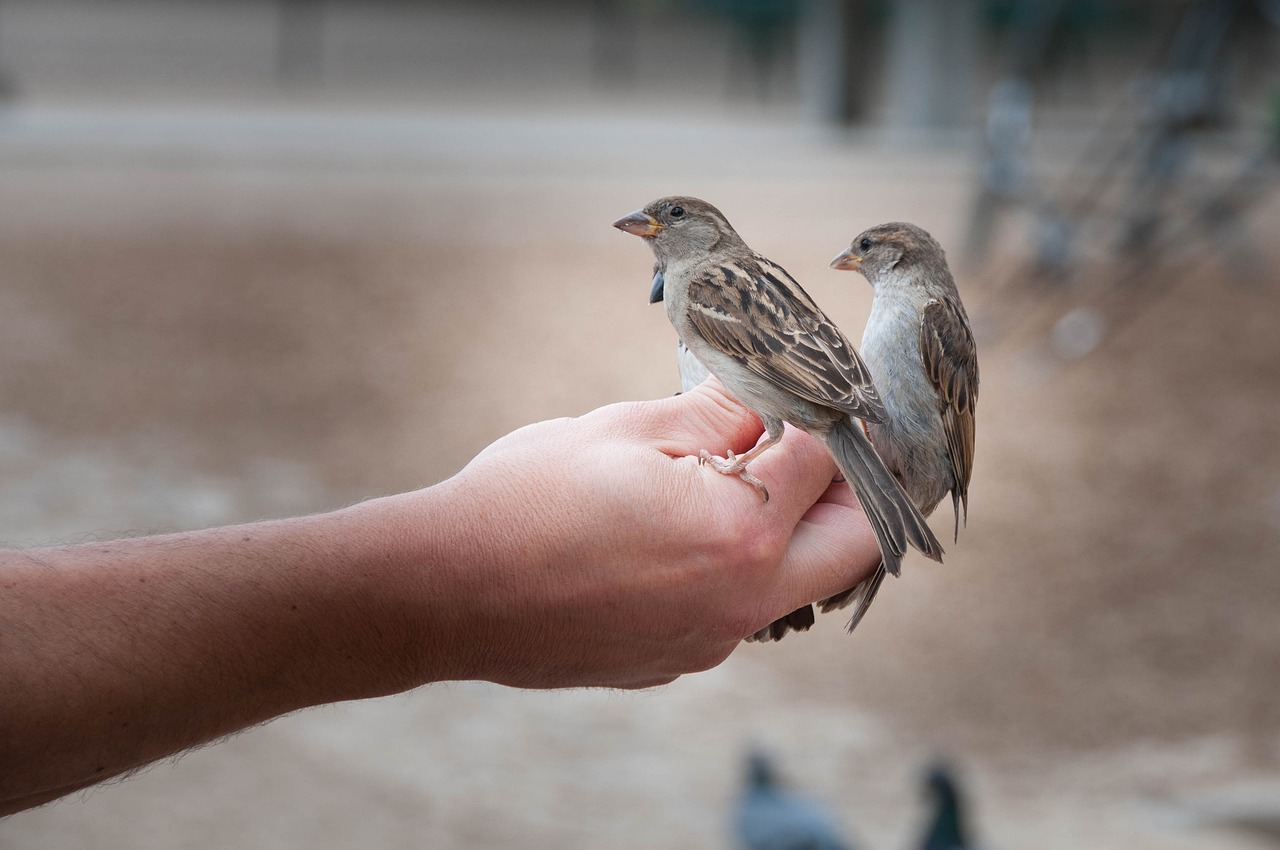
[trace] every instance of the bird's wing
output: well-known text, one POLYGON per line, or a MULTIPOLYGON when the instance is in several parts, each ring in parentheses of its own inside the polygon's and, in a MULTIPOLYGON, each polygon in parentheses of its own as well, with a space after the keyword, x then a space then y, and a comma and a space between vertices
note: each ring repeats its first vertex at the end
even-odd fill
POLYGON ((784 269, 756 254, 744 260, 711 264, 701 273, 693 275, 688 291, 688 315, 693 328, 712 346, 730 356, 761 377, 816 404, 834 407, 866 421, 882 422, 886 416, 869 371, 853 346, 784 269))
POLYGON ((923 311, 920 334, 920 344, 925 373, 938 394, 955 484, 952 495, 958 533, 961 503, 967 520, 967 493, 973 466, 975 434, 975 410, 979 386, 979 377, 975 343, 966 317, 960 307, 950 299, 934 300, 929 302, 923 311))

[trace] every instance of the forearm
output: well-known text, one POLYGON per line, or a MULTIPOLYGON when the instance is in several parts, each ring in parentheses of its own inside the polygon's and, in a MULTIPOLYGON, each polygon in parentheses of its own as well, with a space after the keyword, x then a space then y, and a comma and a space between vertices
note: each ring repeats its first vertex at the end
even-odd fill
MULTIPOLYGON (((399 582, 413 581, 407 558, 430 552, 415 525, 395 518, 400 509, 391 500, 380 500, 331 514, 149 538, 22 552, 0 552, 0 679, 5 683, 0 705, 0 802, 92 783, 290 711, 320 703, 381 694, 416 685, 433 663, 431 653, 419 643, 422 614, 397 603, 399 582)), ((415 509, 429 510, 429 495, 416 493, 415 509)))

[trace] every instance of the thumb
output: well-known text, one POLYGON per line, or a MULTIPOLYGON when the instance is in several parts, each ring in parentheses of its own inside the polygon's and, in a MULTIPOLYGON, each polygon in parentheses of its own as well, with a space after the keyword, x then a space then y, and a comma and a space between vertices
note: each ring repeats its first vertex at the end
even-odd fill
POLYGON ((764 431, 760 418, 728 392, 718 379, 712 376, 691 391, 655 402, 650 434, 659 449, 672 456, 686 456, 707 448, 721 454, 726 448, 741 454, 754 446, 764 431))
MULTIPOLYGON (((764 430, 759 417, 730 394, 714 376, 690 392, 654 403, 653 429, 649 436, 652 446, 670 457, 677 458, 696 456, 704 449, 721 456, 727 448, 740 455, 756 445, 764 430)), ((780 511, 788 528, 792 527, 825 490, 837 470, 828 449, 818 440, 795 427, 787 427, 779 444, 751 462, 752 473, 767 483, 774 498, 770 506, 780 511)), ((739 488, 738 493, 747 494, 750 490, 739 488)))

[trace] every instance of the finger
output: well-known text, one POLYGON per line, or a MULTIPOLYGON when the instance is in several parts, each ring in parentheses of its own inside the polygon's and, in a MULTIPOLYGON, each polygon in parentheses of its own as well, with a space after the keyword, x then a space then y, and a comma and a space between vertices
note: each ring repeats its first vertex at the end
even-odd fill
MULTIPOLYGON (((764 432, 759 418, 730 394, 713 375, 691 391, 669 399, 614 405, 596 412, 610 416, 614 427, 649 443, 672 458, 696 457, 703 449, 722 456, 726 448, 740 454, 754 447, 764 432)), ((762 480, 770 493, 771 510, 789 532, 826 488, 836 473, 835 463, 822 443, 799 429, 786 426, 782 440, 750 464, 751 473, 762 480)), ((705 476, 734 486, 732 491, 758 506, 758 492, 707 466, 700 466, 705 476)))
POLYGON ((632 417, 631 427, 636 435, 653 441, 659 449, 674 457, 693 455, 704 449, 721 456, 727 449, 741 454, 755 445, 764 430, 759 418, 739 401, 713 376, 689 392, 672 397, 642 404, 642 415, 632 417))
POLYGON ((617 685, 615 687, 624 690, 640 690, 664 687, 676 681, 679 677, 678 675, 669 675, 617 685))
POLYGON ((800 429, 788 426, 784 431, 782 439, 777 445, 767 450, 749 465, 749 470, 765 484, 770 495, 768 506, 770 512, 783 527, 788 534, 827 490, 838 469, 825 446, 818 440, 800 429))
POLYGON ((826 598, 852 587, 871 576, 881 560, 878 544, 869 522, 847 484, 833 481, 823 495, 806 513, 799 523, 784 555, 779 577, 783 589, 779 609, 784 613, 814 600, 826 598))
MULTIPOLYGON (((739 402, 713 376, 690 392, 669 400, 676 411, 666 422, 671 433, 655 439, 669 455, 676 457, 696 456, 703 447, 714 453, 722 452, 724 447, 741 454, 755 445, 763 431, 758 418, 739 402)), ((781 441, 750 464, 750 472, 763 481, 770 494, 770 508, 777 520, 785 525, 788 534, 808 509, 823 493, 837 471, 829 452, 821 442, 795 427, 786 427, 781 441)), ((733 491, 755 503, 758 496, 754 489, 738 487, 733 491)), ((703 466, 704 475, 729 481, 709 466, 703 466)))
POLYGON ((812 510, 817 510, 826 505, 842 506, 862 512, 861 505, 856 494, 850 485, 842 479, 836 480, 833 475, 833 479, 821 495, 812 505, 812 510))

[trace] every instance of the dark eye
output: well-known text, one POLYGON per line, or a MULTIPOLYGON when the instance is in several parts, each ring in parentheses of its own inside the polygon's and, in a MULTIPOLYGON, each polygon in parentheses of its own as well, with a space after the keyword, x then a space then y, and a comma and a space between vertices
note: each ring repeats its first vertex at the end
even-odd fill
POLYGON ((678 218, 682 217, 685 213, 683 207, 679 206, 675 206, 669 211, 669 215, 673 218, 678 218))
POLYGON ((864 252, 869 251, 874 243, 869 237, 865 237, 860 240, 859 245, 859 249, 864 252))

